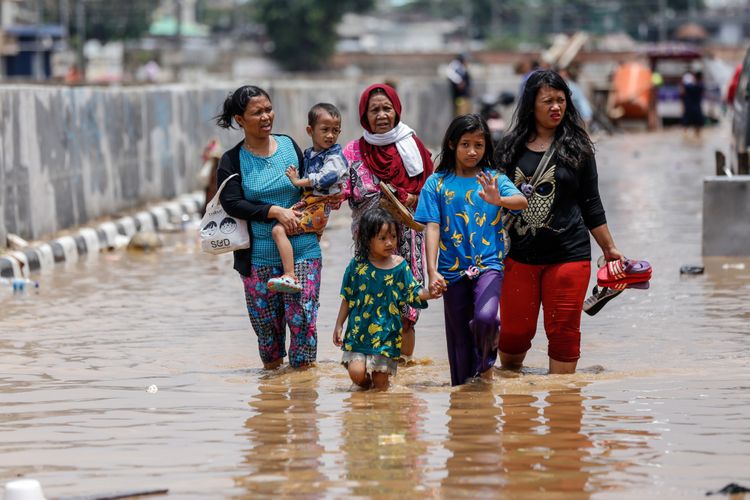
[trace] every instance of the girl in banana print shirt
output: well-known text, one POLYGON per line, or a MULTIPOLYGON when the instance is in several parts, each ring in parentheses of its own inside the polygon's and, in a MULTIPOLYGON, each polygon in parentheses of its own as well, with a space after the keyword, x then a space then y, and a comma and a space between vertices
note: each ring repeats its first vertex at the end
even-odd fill
POLYGON ((443 142, 439 165, 425 183, 414 218, 426 225, 426 258, 430 289, 443 294, 447 343, 452 385, 460 385, 475 377, 491 379, 493 366, 496 360, 499 330, 499 301, 503 272, 504 245, 501 207, 512 210, 522 210, 528 206, 527 200, 506 176, 497 172, 492 165, 493 150, 488 126, 480 116, 472 114, 458 117, 448 127, 443 142))

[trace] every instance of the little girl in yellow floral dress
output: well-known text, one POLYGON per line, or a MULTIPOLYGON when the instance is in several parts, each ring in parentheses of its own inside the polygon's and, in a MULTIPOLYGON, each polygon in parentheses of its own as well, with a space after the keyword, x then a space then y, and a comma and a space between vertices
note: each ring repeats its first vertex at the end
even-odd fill
POLYGON ((340 292, 342 299, 333 334, 333 343, 343 349, 342 364, 347 367, 352 382, 365 389, 373 386, 379 389, 388 388, 389 376, 396 374, 398 359, 401 353, 402 321, 400 312, 405 304, 422 309, 427 307, 427 300, 439 296, 439 290, 434 294, 422 287, 414 277, 407 262, 400 256, 393 254, 397 246, 397 226, 391 215, 381 208, 374 208, 362 216, 355 246, 355 256, 346 269, 340 292), (341 334, 346 320, 347 326, 345 335, 341 334))

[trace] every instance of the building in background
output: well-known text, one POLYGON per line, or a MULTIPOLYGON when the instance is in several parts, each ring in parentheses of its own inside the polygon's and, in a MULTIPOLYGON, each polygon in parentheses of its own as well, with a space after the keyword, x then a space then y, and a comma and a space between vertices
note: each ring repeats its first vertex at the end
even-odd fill
POLYGON ((0 80, 14 79, 19 80, 47 80, 53 76, 53 66, 52 62, 53 54, 61 50, 64 45, 65 33, 63 26, 56 24, 45 24, 41 23, 37 2, 21 0, 0 0, 0 80))

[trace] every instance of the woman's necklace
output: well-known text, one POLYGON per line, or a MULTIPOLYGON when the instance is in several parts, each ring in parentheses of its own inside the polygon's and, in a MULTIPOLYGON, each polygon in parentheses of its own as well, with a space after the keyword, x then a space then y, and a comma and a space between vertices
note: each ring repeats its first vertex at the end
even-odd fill
POLYGON ((550 146, 553 140, 553 136, 546 139, 542 139, 538 137, 533 140, 534 141, 527 142, 527 147, 533 151, 538 152, 542 152, 547 150, 550 146))
POLYGON ((270 137, 268 141, 264 146, 258 147, 251 146, 245 138, 243 145, 245 148, 247 150, 255 156, 259 158, 264 160, 273 155, 274 151, 275 153, 276 144, 270 137))

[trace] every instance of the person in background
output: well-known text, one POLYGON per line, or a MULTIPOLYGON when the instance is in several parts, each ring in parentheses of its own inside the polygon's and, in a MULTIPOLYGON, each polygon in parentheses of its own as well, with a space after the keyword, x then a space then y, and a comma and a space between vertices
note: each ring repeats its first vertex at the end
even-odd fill
POLYGON ((471 78, 468 68, 465 54, 459 54, 449 63, 446 69, 446 77, 448 78, 451 90, 451 95, 453 102, 454 116, 462 115, 471 112, 471 78))
POLYGON ((516 64, 515 68, 516 74, 521 74, 521 80, 519 86, 519 96, 523 94, 525 84, 528 79, 530 75, 541 68, 540 62, 534 59, 530 60, 522 61, 516 64))
POLYGON ((569 68, 560 70, 560 74, 566 82, 571 92, 571 99, 581 118, 584 123, 586 130, 590 130, 591 122, 593 118, 593 109, 585 93, 577 81, 578 72, 575 68, 571 67, 569 68))
POLYGON ((560 75, 550 70, 538 70, 529 76, 514 116, 512 128, 500 144, 496 156, 496 162, 520 190, 528 195, 529 207, 515 218, 509 229, 511 248, 505 262, 505 271, 500 302, 501 326, 499 345, 501 367, 519 371, 535 335, 539 310, 543 308, 545 332, 548 338, 549 374, 574 373, 580 356, 580 322, 591 269, 591 250, 589 233, 593 236, 608 261, 624 259, 610 234, 598 189, 598 178, 593 146, 571 97, 570 89, 560 75), (534 173, 549 149, 551 156, 546 168, 534 182, 534 173))
POLYGON ((689 72, 683 75, 680 92, 683 108, 682 124, 685 128, 686 132, 693 128, 696 139, 701 138, 701 131, 705 122, 705 118, 702 108, 702 102, 705 89, 703 82, 703 73, 697 70, 694 74, 689 72))
POLYGON ((251 248, 234 251, 234 268, 240 275, 244 288, 247 314, 258 339, 259 353, 265 369, 278 369, 286 355, 286 327, 290 329, 289 364, 295 368, 310 366, 317 358, 317 332, 316 328, 321 278, 321 252, 317 236, 312 233, 299 233, 301 212, 289 208, 300 201, 300 191, 285 174, 290 165, 298 169, 302 163, 302 154, 297 145, 289 136, 272 133, 275 114, 269 94, 258 86, 246 85, 235 90, 224 102, 222 111, 217 117, 217 125, 223 128, 234 128, 234 122, 243 130, 245 138, 221 157, 216 182, 221 184, 232 175, 240 174, 229 179, 220 196, 221 205, 229 215, 248 221, 251 248), (269 290, 267 284, 271 277, 281 274, 281 259, 271 234, 274 224, 283 225, 290 237, 295 260, 294 271, 302 288, 301 294, 276 293, 269 290))
POLYGON ((197 176, 199 181, 204 188, 204 203, 201 212, 201 217, 205 214, 207 204, 212 200, 216 193, 218 188, 216 181, 217 177, 217 172, 219 161, 222 155, 222 149, 221 144, 217 138, 212 138, 203 150, 202 155, 203 164, 197 176))
MULTIPOLYGON (((343 190, 343 197, 348 200, 352 213, 352 235, 356 242, 360 220, 365 213, 380 205, 380 200, 383 195, 380 186, 384 182, 394 188, 396 197, 408 209, 415 208, 425 180, 434 172, 430 153, 412 129, 401 121, 402 107, 398 94, 392 87, 380 83, 369 86, 362 92, 358 107, 361 124, 364 130, 361 138, 350 141, 343 150, 349 165, 349 175, 343 190)), ((423 234, 403 224, 397 223, 398 243, 394 251, 406 260, 417 281, 424 282, 423 257, 424 253, 423 234)), ((402 358, 407 361, 414 351, 414 326, 419 316, 418 309, 405 304, 401 312, 403 328, 402 358)))

